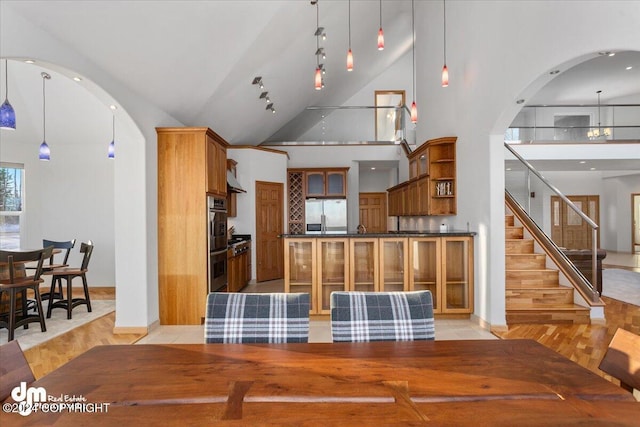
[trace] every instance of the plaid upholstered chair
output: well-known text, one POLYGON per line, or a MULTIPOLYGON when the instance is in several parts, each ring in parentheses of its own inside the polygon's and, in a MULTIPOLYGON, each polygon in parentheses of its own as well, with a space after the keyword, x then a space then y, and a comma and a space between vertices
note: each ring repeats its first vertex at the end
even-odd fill
POLYGON ((310 297, 308 293, 226 293, 218 292, 208 294, 205 323, 205 343, 285 343, 308 342, 309 324, 310 297))
POLYGON ((416 291, 414 292, 333 292, 330 297, 332 337, 334 342, 402 341, 425 340, 433 340, 435 336, 432 296, 430 291, 416 291))

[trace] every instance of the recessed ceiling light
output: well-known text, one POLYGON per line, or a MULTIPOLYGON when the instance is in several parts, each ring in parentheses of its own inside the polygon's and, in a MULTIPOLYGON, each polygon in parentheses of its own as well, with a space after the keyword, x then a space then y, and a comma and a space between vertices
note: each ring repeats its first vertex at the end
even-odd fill
POLYGON ((592 171, 597 169, 595 167, 591 167, 590 170, 592 171))
POLYGON ((116 109, 117 111, 117 106, 112 104, 112 105, 109 106, 110 109, 115 111, 116 109))
POLYGON ((602 51, 598 53, 601 56, 614 56, 615 54, 614 52, 606 51, 602 51))
POLYGON ((82 78, 81 78, 77 76, 76 76, 72 78, 74 79, 73 80, 77 82, 83 81, 82 80, 82 78))
POLYGON ((625 68, 627 69, 625 70, 630 70, 634 67, 631 66, 629 66, 625 68))
POLYGON ((522 104, 526 101, 523 99, 519 99, 515 102, 518 104, 522 104))
POLYGON ((376 168, 375 167, 371 167, 371 170, 375 170, 376 168))
POLYGON ((511 171, 513 169, 509 168, 506 168, 507 171, 511 171))
POLYGON ((587 163, 585 162, 587 161, 581 161, 578 163, 583 164, 587 163))
POLYGON ((26 63, 29 64, 34 64, 35 62, 34 60, 28 59, 23 61, 26 63))
POLYGON ((553 70, 548 74, 553 75, 557 74, 561 71, 559 70, 553 70))

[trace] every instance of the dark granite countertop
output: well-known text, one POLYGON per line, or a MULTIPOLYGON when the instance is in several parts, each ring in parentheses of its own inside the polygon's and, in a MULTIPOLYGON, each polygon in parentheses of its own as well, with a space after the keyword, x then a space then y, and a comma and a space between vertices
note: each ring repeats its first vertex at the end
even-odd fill
POLYGON ((278 237, 285 238, 378 238, 401 237, 444 237, 467 236, 474 236, 478 233, 472 231, 454 230, 450 230, 446 232, 441 232, 438 230, 424 230, 422 231, 411 230, 407 231, 392 231, 384 233, 365 233, 349 232, 341 234, 318 234, 314 233, 310 234, 283 234, 278 237))

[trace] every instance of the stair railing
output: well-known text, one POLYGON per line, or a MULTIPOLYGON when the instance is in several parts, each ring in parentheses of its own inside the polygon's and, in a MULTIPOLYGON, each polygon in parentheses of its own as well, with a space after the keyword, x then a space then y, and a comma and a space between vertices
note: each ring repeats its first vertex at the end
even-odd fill
MULTIPOLYGON (((590 302, 600 303, 600 296, 598 290, 597 248, 598 242, 598 225, 582 211, 558 189, 546 179, 528 162, 519 155, 509 144, 505 143, 505 147, 517 161, 508 163, 507 170, 508 174, 505 178, 505 199, 514 204, 513 208, 522 210, 526 218, 522 218, 525 222, 529 222, 534 229, 529 231, 536 235, 537 239, 549 253, 556 263, 569 278, 580 293, 590 302), (541 209, 537 212, 533 212, 531 200, 535 197, 536 190, 540 193, 544 192, 546 188, 556 195, 591 228, 592 238, 592 277, 590 282, 544 231, 542 226, 543 222, 541 209), (532 182, 532 176, 537 177, 539 181, 532 182), (524 183, 518 179, 524 177, 524 183)), ((544 206, 535 206, 535 208, 544 208, 544 206)), ((507 155, 506 160, 512 160, 507 155)))

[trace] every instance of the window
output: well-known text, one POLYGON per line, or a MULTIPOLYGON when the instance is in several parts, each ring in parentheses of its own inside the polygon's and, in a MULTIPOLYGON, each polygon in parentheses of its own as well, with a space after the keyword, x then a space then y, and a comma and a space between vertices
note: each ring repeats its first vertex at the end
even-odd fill
POLYGON ((23 212, 24 192, 24 167, 22 164, 0 163, 0 249, 15 249, 20 248, 21 221, 23 212))

